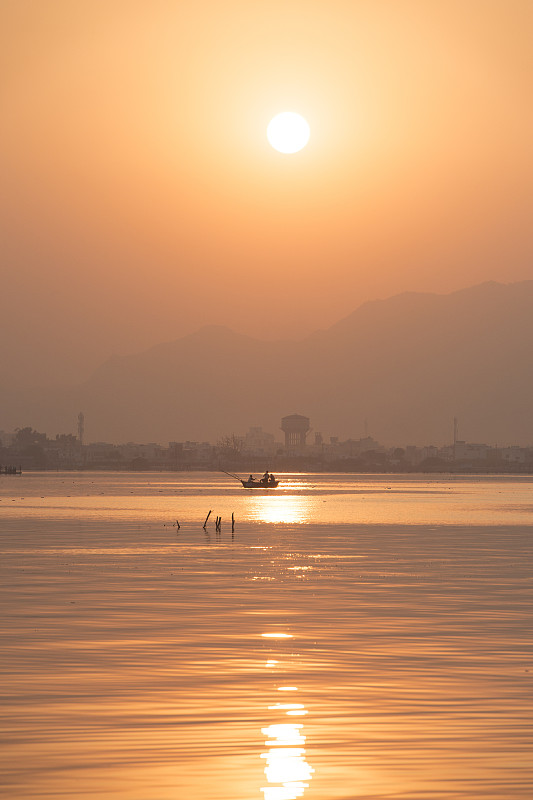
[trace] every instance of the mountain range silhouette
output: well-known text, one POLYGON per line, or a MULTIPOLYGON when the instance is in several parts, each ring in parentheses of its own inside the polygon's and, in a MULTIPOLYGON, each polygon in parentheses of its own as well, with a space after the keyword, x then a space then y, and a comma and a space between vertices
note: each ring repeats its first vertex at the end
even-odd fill
POLYGON ((326 437, 359 438, 367 431, 384 444, 443 444, 453 439, 453 417, 459 418, 459 438, 493 444, 531 444, 533 440, 533 280, 509 284, 489 282, 449 294, 405 293, 383 300, 367 302, 329 328, 299 340, 269 341, 236 333, 226 327, 210 326, 172 342, 163 343, 138 354, 110 357, 85 382, 75 386, 17 392, 1 391, 2 413, 0 428, 7 430, 28 425, 48 433, 75 431, 78 411, 85 412, 87 441, 138 442, 209 441, 259 425, 278 436, 281 416, 297 412, 310 417, 313 429, 326 437))

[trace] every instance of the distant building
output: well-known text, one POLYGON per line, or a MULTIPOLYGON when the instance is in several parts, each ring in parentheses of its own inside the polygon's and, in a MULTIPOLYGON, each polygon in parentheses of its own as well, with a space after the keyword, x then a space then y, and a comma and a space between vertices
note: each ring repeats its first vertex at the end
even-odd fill
POLYGON ((433 445, 423 447, 423 453, 424 459, 434 459, 439 458, 440 453, 439 448, 433 445))
POLYGON ((483 444, 469 443, 461 440, 457 440, 454 445, 454 461, 477 461, 487 459, 489 453, 491 449, 489 445, 483 444))
POLYGON ((256 457, 271 456, 275 454, 279 448, 279 444, 275 442, 274 435, 266 432, 259 426, 250 428, 243 438, 243 453, 256 457))
POLYGON ((8 433, 0 430, 0 446, 7 447, 11 446, 14 443, 16 435, 15 433, 8 433))
POLYGON ((133 442, 127 442, 129 443, 119 445, 117 448, 121 456, 126 462, 137 458, 142 458, 151 463, 157 463, 161 461, 164 449, 161 445, 154 443, 141 444, 133 442))
POLYGON ((181 453, 184 464, 188 467, 207 467, 213 463, 215 451, 216 448, 208 442, 200 442, 188 440, 182 443, 182 448, 181 453))
POLYGON ((84 446, 85 461, 88 466, 96 466, 113 465, 118 464, 121 460, 121 455, 117 447, 113 444, 105 442, 97 442, 84 446))
POLYGON ((500 453, 503 460, 512 463, 526 463, 528 454, 526 448, 522 448, 518 446, 511 446, 500 449, 500 453))
POLYGON ((418 447, 414 445, 406 445, 405 450, 405 458, 406 462, 413 466, 417 465, 423 461, 424 457, 422 448, 418 447))
POLYGON ((285 434, 285 449, 293 451, 305 449, 306 443, 306 437, 310 430, 310 421, 308 417, 297 414, 292 414, 282 418, 281 423, 281 428, 285 434))
POLYGON ((367 453, 378 453, 383 454, 386 452, 384 447, 377 441, 369 436, 356 440, 350 439, 340 442, 338 436, 331 436, 329 444, 324 446, 324 456, 327 461, 331 461, 353 459, 359 458, 367 453))

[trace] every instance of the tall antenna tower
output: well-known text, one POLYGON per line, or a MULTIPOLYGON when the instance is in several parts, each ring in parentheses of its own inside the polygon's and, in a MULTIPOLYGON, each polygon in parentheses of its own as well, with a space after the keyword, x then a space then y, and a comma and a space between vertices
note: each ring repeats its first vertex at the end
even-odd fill
POLYGON ((84 445, 83 444, 84 434, 84 413, 80 412, 78 416, 78 438, 80 446, 84 445))

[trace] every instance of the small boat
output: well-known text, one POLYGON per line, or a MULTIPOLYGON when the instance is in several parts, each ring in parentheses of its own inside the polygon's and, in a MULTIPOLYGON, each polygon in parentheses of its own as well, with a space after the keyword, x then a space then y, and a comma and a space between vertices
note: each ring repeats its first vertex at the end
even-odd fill
POLYGON ((256 481, 254 478, 242 479, 238 476, 225 470, 220 470, 225 474, 241 482, 241 483, 244 488, 262 489, 274 489, 278 487, 279 481, 273 478, 275 477, 270 475, 268 479, 262 478, 256 481))
POLYGON ((278 487, 279 481, 275 480, 274 481, 250 480, 244 480, 240 479, 242 484, 244 488, 267 489, 272 489, 278 487))

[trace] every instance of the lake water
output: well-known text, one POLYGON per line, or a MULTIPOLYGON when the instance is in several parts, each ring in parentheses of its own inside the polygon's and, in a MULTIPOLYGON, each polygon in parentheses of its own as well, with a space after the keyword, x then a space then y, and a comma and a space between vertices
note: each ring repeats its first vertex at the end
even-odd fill
POLYGON ((0 478, 1 612, 0 795, 9 799, 230 800, 506 800, 533 798, 533 479, 528 477, 304 475, 281 476, 282 486, 274 492, 248 490, 221 474, 36 473, 0 478), (215 531, 215 516, 222 516, 221 533, 215 531))

